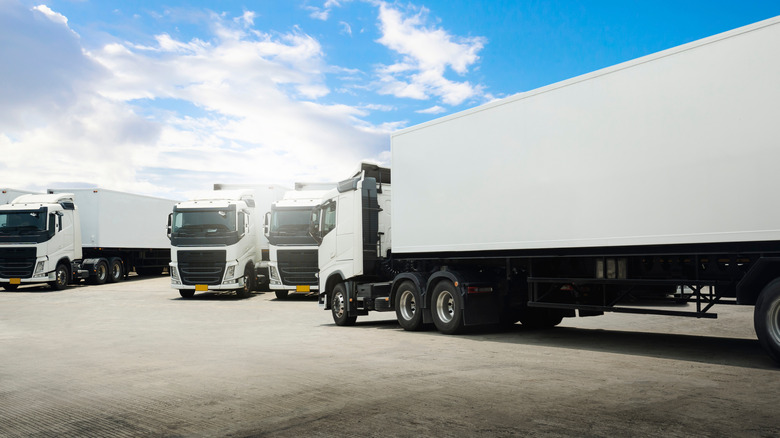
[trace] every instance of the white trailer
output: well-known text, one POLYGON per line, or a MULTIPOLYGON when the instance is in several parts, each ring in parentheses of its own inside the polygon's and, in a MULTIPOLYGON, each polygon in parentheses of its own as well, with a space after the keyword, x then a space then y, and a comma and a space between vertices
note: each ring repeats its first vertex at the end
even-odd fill
POLYGON ((28 191, 9 188, 2 188, 0 191, 0 205, 4 204, 8 204, 18 197, 25 194, 34 194, 35 192, 28 191))
POLYGON ((70 283, 84 279, 93 284, 121 281, 133 270, 142 275, 160 274, 168 264, 170 252, 169 243, 165 237, 165 220, 175 201, 120 192, 98 188, 90 189, 49 190, 49 194, 28 194, 17 197, 12 203, 0 206, 0 283, 5 289, 12 290, 23 284, 48 283, 55 289, 62 289, 70 283))
POLYGON ((715 304, 755 305, 754 325, 760 342, 774 360, 780 362, 780 206, 770 196, 780 184, 780 174, 772 168, 780 159, 780 80, 780 21, 778 17, 396 132, 392 136, 392 196, 389 177, 370 169, 343 184, 323 205, 316 231, 320 244, 320 300, 341 326, 354 323, 356 317, 372 310, 394 310, 402 327, 415 331, 430 321, 443 333, 456 333, 471 325, 520 322, 531 327, 552 327, 568 316, 595 316, 607 311, 712 318, 715 304), (638 300, 655 300, 657 307, 631 305, 638 300))

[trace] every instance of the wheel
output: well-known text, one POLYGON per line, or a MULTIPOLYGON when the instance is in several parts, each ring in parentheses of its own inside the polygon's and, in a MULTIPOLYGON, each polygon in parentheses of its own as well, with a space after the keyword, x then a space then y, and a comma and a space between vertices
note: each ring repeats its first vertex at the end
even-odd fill
POLYGON ((277 290, 276 292, 275 290, 275 294, 277 298, 277 299, 282 300, 287 298, 289 293, 287 290, 277 290))
POLYGON ((236 290, 237 295, 242 298, 248 298, 251 294, 253 281, 251 279, 253 275, 251 267, 247 266, 245 269, 243 277, 243 287, 236 290))
POLYGON ((754 326, 759 342, 768 354, 775 362, 780 363, 780 279, 776 279, 768 284, 761 292, 755 306, 754 313, 754 326))
POLYGON ((563 313, 554 309, 538 308, 533 308, 525 307, 520 316, 520 321, 522 325, 528 328, 539 329, 545 329, 555 327, 563 320, 563 313))
POLYGON ((123 280, 124 276, 123 263, 120 258, 111 258, 109 261, 109 274, 107 280, 111 283, 119 282, 123 280))
POLYGON ((180 290, 180 294, 182 298, 190 298, 194 296, 195 291, 193 290, 180 290))
POLYGON ((433 291, 432 298, 432 309, 431 313, 434 324, 441 333, 448 334, 456 334, 462 331, 464 327, 463 314, 463 307, 462 300, 453 284, 449 280, 438 282, 433 291))
POLYGON ((413 282, 407 280, 402 282, 397 290, 395 302, 395 307, 397 319, 403 329, 409 331, 416 331, 421 329, 423 325, 422 309, 420 307, 421 301, 419 292, 413 282))
POLYGON ((94 275, 89 277, 90 282, 91 284, 100 285, 106 283, 108 276, 108 266, 106 260, 100 260, 95 267, 94 275))
POLYGON ((3 287, 6 291, 16 291, 19 285, 15 284, 4 284, 3 287))
POLYGON ((61 263, 57 265, 55 272, 56 272, 56 280, 49 283, 50 287, 54 290, 62 290, 68 285, 69 281, 69 270, 66 265, 61 263))
POLYGON ((335 323, 340 326, 347 326, 352 325, 356 322, 357 316, 347 316, 347 298, 345 285, 343 283, 339 283, 334 287, 332 295, 331 306, 332 315, 335 323))

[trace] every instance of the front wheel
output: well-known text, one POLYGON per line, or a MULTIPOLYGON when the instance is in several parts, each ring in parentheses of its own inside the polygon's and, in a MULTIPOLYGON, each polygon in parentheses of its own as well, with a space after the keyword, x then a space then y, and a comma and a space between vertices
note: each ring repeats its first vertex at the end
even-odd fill
POLYGON ((780 279, 776 279, 768 284, 761 292, 755 306, 754 313, 754 326, 759 342, 771 358, 776 362, 780 364, 780 279))
POLYGON ((331 309, 334 322, 339 326, 349 326, 355 324, 357 316, 348 316, 347 308, 348 304, 345 285, 342 282, 334 287, 331 301, 331 309))
POLYGON ((4 284, 3 287, 6 291, 16 291, 19 285, 17 284, 4 284))
POLYGON ((50 287, 54 290, 62 290, 68 285, 69 281, 69 270, 66 265, 62 264, 58 264, 55 271, 56 277, 55 281, 49 283, 50 287))
POLYGON ((254 275, 253 270, 248 265, 245 269, 243 279, 243 287, 237 290, 236 291, 237 295, 242 298, 246 298, 250 296, 253 289, 253 284, 252 279, 254 275))
POLYGON ((288 296, 288 291, 286 290, 276 290, 275 293, 277 299, 282 300, 287 298, 288 296))
POLYGON ((180 294, 182 298, 192 298, 194 295, 195 291, 193 290, 182 290, 184 289, 180 290, 180 294))
POLYGON ((433 291, 432 298, 432 306, 431 313, 434 324, 441 333, 448 334, 456 334, 462 331, 464 327, 462 299, 454 286, 450 281, 446 280, 437 284, 433 291))
POLYGON ((422 329, 423 323, 420 294, 415 284, 411 281, 403 281, 400 285, 396 294, 395 305, 397 320, 403 329, 409 331, 416 331, 422 329))

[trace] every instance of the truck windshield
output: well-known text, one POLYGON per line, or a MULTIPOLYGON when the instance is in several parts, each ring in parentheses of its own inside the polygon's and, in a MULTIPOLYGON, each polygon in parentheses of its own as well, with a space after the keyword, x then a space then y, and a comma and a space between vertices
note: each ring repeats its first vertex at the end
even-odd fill
POLYGON ((236 211, 234 207, 233 209, 203 209, 187 211, 186 210, 173 211, 172 234, 183 237, 188 236, 215 235, 236 232, 236 211))
POLYGON ((269 242, 273 245, 316 245, 317 243, 309 233, 309 226, 311 219, 311 208, 273 208, 271 215, 268 238, 269 242))
POLYGON ((311 211, 310 209, 274 209, 271 216, 270 233, 279 236, 307 236, 308 233, 311 211))
POLYGON ((0 242, 6 243, 17 242, 43 242, 51 238, 54 233, 54 215, 48 215, 45 207, 35 210, 0 211, 0 242))
POLYGON ((0 234, 10 234, 15 235, 34 234, 47 231, 47 225, 46 220, 47 216, 45 211, 36 210, 34 211, 26 211, 0 212, 0 234))

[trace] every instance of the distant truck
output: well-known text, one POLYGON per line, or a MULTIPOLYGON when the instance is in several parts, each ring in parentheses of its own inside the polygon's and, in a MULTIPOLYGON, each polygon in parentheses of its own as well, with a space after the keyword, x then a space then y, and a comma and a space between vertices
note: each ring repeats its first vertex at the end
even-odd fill
POLYGON ((278 299, 285 299, 290 293, 303 294, 312 294, 318 291, 317 271, 318 273, 317 242, 309 233, 310 216, 313 208, 320 204, 322 196, 330 189, 335 188, 336 183, 296 183, 295 190, 286 192, 282 199, 272 204, 271 211, 267 213, 265 223, 265 236, 269 242, 270 258, 268 269, 271 288, 278 299))
POLYGON ((223 190, 227 186, 216 185, 219 189, 192 200, 176 204, 169 218, 169 235, 171 246, 170 274, 172 287, 179 290, 181 297, 190 298, 197 292, 214 291, 233 291, 244 298, 267 281, 267 244, 262 231, 263 213, 275 199, 266 199, 268 192, 282 197, 283 190, 268 186, 230 190, 223 190), (257 203, 258 194, 262 199, 262 204, 257 203))
POLYGON ((475 325, 520 323, 530 327, 553 327, 565 317, 599 315, 608 312, 715 318, 714 305, 754 305, 754 324, 761 346, 780 363, 780 204, 774 200, 780 177, 775 167, 780 160, 780 56, 780 21, 778 17, 392 133, 392 182, 389 169, 364 167, 357 177, 343 181, 321 205, 311 230, 319 241, 319 299, 338 325, 349 325, 370 311, 393 311, 404 330, 417 330, 430 322, 442 333, 453 334, 475 325))
POLYGON ((9 188, 2 188, 0 191, 0 205, 7 204, 11 202, 21 195, 30 194, 34 194, 35 192, 28 191, 9 188))
POLYGON ((0 205, 0 284, 7 290, 16 290, 20 285, 47 283, 54 289, 59 290, 74 282, 84 279, 93 284, 122 281, 133 270, 142 275, 160 274, 168 264, 170 251, 165 235, 165 218, 175 201, 97 188, 87 189, 49 190, 49 194, 27 194, 18 197, 9 204, 0 205))

